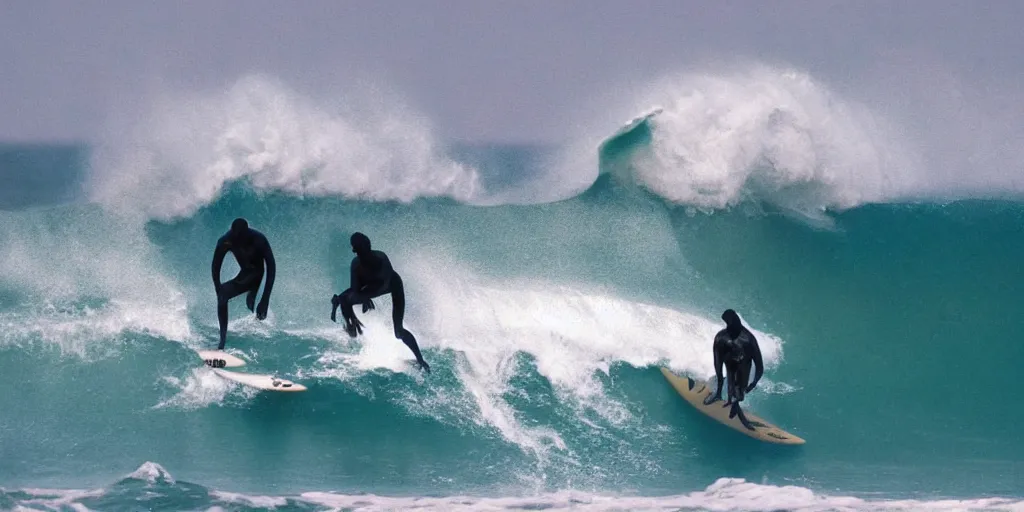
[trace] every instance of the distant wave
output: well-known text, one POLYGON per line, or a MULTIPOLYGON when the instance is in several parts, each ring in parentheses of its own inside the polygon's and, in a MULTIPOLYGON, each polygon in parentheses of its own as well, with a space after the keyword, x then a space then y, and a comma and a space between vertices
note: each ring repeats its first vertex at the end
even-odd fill
POLYGON ((917 169, 916 159, 885 122, 863 106, 842 99, 804 73, 760 66, 736 72, 717 74, 691 73, 668 77, 652 85, 651 91, 640 103, 660 106, 635 119, 603 142, 599 150, 601 172, 614 174, 640 185, 668 201, 709 210, 727 208, 748 200, 763 201, 781 207, 811 212, 832 208, 843 209, 896 197, 914 189, 917 169))
POLYGON ((210 94, 170 95, 158 99, 123 125, 111 130, 97 149, 87 190, 91 199, 119 212, 157 219, 185 217, 216 199, 227 184, 243 180, 257 191, 281 191, 300 196, 334 196, 375 201, 410 201, 417 198, 445 196, 468 201, 479 191, 478 173, 441 155, 430 129, 422 118, 401 105, 390 102, 356 108, 334 109, 332 103, 304 97, 277 81, 263 76, 246 76, 226 90, 210 94))

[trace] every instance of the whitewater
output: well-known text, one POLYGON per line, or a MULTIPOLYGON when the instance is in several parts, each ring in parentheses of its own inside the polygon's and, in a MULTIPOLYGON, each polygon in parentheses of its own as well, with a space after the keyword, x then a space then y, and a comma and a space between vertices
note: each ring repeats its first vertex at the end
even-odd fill
MULTIPOLYGON (((9 184, 0 196, 0 463, 0 508, 31 510, 394 510, 1024 510, 1024 445, 1016 430, 1024 410, 1010 397, 1022 346, 1011 339, 1020 329, 1024 203, 1013 198, 1015 177, 989 191, 935 179, 924 141, 883 109, 843 95, 801 70, 750 65, 668 75, 601 112, 586 130, 567 134, 568 143, 541 146, 453 143, 438 139, 429 119, 395 98, 352 96, 347 101, 306 96, 275 77, 249 75, 221 90, 167 94, 113 117, 97 142, 81 146, 7 144, 0 146, 0 171, 9 184), (248 359, 247 371, 278 373, 310 387, 304 394, 268 393, 229 383, 201 365, 194 351, 217 345, 216 303, 208 271, 214 243, 239 216, 270 239, 279 269, 267 320, 257 321, 239 297, 231 305, 228 350, 248 359), (758 414, 808 440, 801 448, 765 445, 716 424, 685 403, 658 372, 661 366, 702 379, 714 376, 711 345, 724 309, 735 308, 758 338, 766 365, 764 378, 745 403, 758 414), (406 283, 406 326, 415 334, 434 373, 423 375, 392 331, 388 296, 364 316, 365 334, 354 340, 329 319, 331 296, 348 287, 349 235, 363 231, 387 254, 406 283)), ((221 275, 234 275, 235 263, 228 257, 221 275)))

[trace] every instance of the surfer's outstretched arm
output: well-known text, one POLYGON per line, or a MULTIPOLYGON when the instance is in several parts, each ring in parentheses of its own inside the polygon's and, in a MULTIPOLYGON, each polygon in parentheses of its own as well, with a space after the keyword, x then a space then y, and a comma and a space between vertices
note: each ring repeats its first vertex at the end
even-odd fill
POLYGON ((227 253, 227 249, 224 238, 220 238, 215 246, 211 267, 212 278, 216 292, 219 294, 221 288, 220 273, 224 259, 227 253))
POLYGON ((723 356, 723 350, 722 343, 716 338, 715 342, 713 346, 714 362, 717 384, 715 392, 707 397, 704 401, 704 405, 709 405, 714 402, 721 399, 721 393, 724 379, 722 374, 723 356))
POLYGON ((746 390, 748 393, 753 390, 763 375, 763 364, 762 355, 757 341, 753 334, 748 332, 751 342, 748 347, 748 353, 755 366, 755 374, 753 379, 748 386, 746 390))

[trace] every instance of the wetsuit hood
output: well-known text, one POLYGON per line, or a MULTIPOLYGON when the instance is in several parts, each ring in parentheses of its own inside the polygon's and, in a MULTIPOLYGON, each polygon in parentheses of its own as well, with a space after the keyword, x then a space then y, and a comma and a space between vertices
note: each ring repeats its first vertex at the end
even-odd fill
POLYGON ((364 234, 360 232, 356 232, 351 235, 350 241, 353 252, 360 255, 371 253, 371 244, 369 238, 364 234))
POLYGON ((248 225, 247 221, 243 218, 236 218, 231 225, 230 231, 233 235, 237 236, 245 233, 248 229, 248 225))
POLYGON ((250 229, 247 221, 243 218, 237 218, 232 222, 228 237, 233 241, 240 242, 248 238, 250 229))
POLYGON ((728 309, 723 312, 721 318, 726 324, 726 330, 730 336, 735 337, 739 335, 742 328, 742 324, 738 315, 733 309, 728 309))

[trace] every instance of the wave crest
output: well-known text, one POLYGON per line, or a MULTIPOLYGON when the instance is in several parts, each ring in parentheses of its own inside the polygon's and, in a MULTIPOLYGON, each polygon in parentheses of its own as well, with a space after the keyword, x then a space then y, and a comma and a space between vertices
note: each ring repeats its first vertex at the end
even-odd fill
POLYGON ((461 201, 470 200, 479 190, 478 172, 441 156, 425 120, 392 101, 360 109, 329 109, 330 101, 313 101, 264 76, 244 77, 225 91, 207 95, 173 95, 160 98, 138 118, 124 125, 126 131, 112 130, 93 159, 91 181, 86 185, 91 199, 117 211, 159 219, 183 218, 215 200, 227 184, 242 180, 258 191, 281 191, 300 196, 341 196, 351 199, 410 201, 420 197, 448 196, 461 201))
POLYGON ((644 187, 671 202, 709 210, 728 208, 746 200, 760 200, 790 209, 819 211, 830 208, 843 209, 882 200, 904 192, 916 162, 885 122, 864 107, 843 100, 805 73, 762 66, 722 74, 692 73, 668 77, 655 83, 640 105, 659 105, 661 110, 606 140, 605 147, 626 141, 630 147, 628 164, 601 171, 627 175, 644 187), (650 132, 637 137, 637 129, 650 132))

